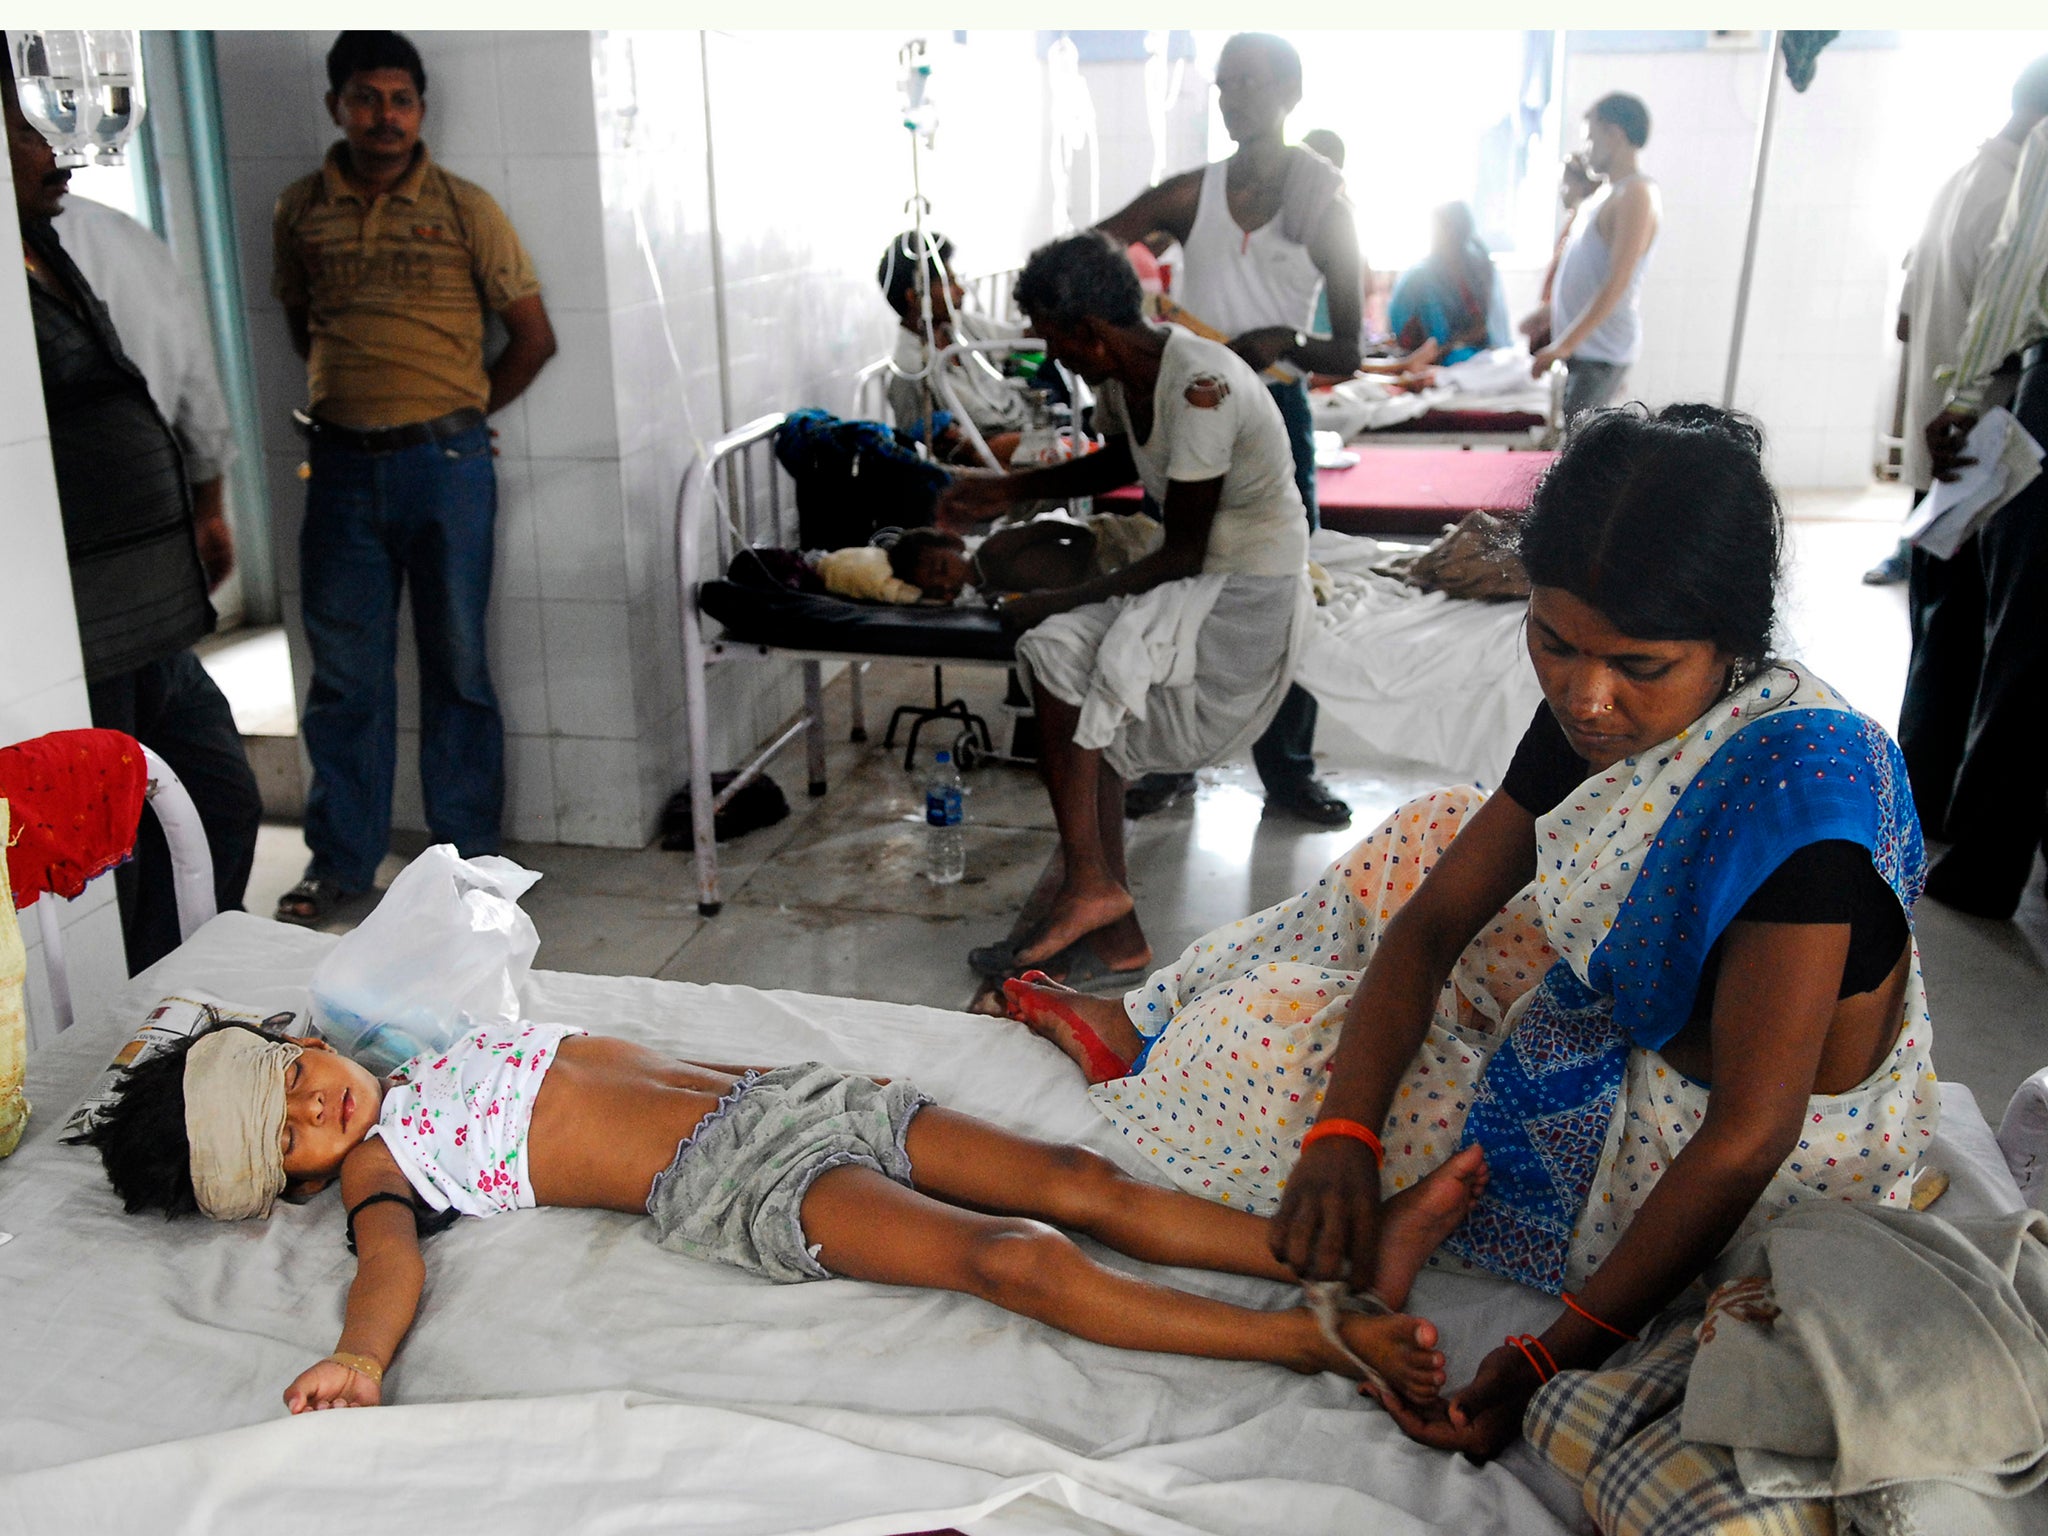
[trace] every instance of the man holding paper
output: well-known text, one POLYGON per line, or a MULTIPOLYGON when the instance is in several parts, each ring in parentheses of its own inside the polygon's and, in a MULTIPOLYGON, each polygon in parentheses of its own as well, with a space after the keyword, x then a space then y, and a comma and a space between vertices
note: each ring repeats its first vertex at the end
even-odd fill
MULTIPOLYGON (((2010 919, 2024 891, 2043 832, 2048 763, 2037 747, 2040 702, 2048 693, 2048 479, 2036 477, 2000 508, 1943 564, 1942 635, 1918 635, 1900 734, 1924 827, 1952 845, 1928 875, 1927 894, 1959 910, 1994 919, 2010 919), (1950 689, 1955 709, 1969 692, 1967 733, 1952 746, 1927 729, 1931 687, 1950 689), (1980 646, 1972 690, 1960 668, 1929 666, 1928 646, 1967 642, 1973 628, 1980 646)), ((2027 135, 1995 237, 1980 267, 1943 410, 1924 428, 1936 478, 1947 481, 1977 462, 1966 450, 2001 365, 2017 356, 2019 372, 2011 413, 2036 442, 2048 442, 2048 117, 2048 99, 2034 102, 2037 121, 2027 135)), ((2048 70, 2036 65, 2023 74, 2014 106, 2032 81, 2036 97, 2048 97, 2048 70)))

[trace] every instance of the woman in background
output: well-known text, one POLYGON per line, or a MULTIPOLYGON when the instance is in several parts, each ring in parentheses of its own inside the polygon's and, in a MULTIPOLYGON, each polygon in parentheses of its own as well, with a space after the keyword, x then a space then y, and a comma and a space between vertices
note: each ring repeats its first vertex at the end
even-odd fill
POLYGON ((1453 202, 1435 209, 1432 249, 1421 263, 1401 275, 1390 300, 1390 322, 1402 350, 1411 353, 1433 339, 1442 350, 1441 362, 1454 365, 1485 349, 1512 344, 1502 290, 1488 249, 1476 233, 1472 211, 1464 202, 1453 202))

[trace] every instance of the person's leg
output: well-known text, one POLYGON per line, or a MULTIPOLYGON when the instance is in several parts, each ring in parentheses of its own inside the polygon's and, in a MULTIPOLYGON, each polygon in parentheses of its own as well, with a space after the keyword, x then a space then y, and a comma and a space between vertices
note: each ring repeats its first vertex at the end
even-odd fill
MULTIPOLYGON (((1212 1200, 1127 1175, 1110 1160, 1084 1148, 1021 1136, 961 1113, 927 1105, 912 1122, 905 1143, 916 1189, 952 1204, 991 1214, 1041 1219, 1144 1262, 1292 1281, 1298 1277, 1271 1252, 1269 1220, 1212 1200)), ((1485 1183, 1484 1157, 1474 1147, 1387 1203, 1383 1224, 1382 1301, 1399 1308, 1423 1262, 1463 1219, 1485 1183)))
MULTIPOLYGON (((1266 1312, 1209 1299, 1122 1274, 1090 1259, 1070 1238, 1037 1221, 972 1212, 905 1188, 873 1168, 850 1165, 829 1169, 813 1182, 800 1207, 803 1232, 830 1273, 847 1278, 963 1292, 1089 1341, 1119 1348, 1279 1364, 1304 1374, 1326 1370, 1355 1377, 1356 1372, 1321 1334, 1306 1308, 1266 1312)), ((1345 1344, 1408 1396, 1427 1399, 1441 1389, 1444 1372, 1433 1325, 1410 1317, 1346 1315, 1341 1323, 1345 1344)))
MULTIPOLYGON (((167 847, 152 815, 145 809, 138 826, 135 857, 115 867, 113 874, 129 975, 133 975, 177 946, 179 940, 167 847)), ((144 668, 111 676, 87 685, 90 719, 94 727, 117 731, 140 740, 139 727, 150 694, 144 668)))
MULTIPOLYGON (((1349 824, 1350 808, 1315 779, 1312 751, 1318 708, 1315 698, 1297 683, 1291 684, 1277 713, 1252 748, 1253 761, 1270 806, 1329 827, 1349 824)), ((1312 534, 1320 527, 1316 473, 1313 418, 1303 383, 1269 384, 1269 390, 1287 427, 1295 480, 1312 534)))
POLYGON ((1080 710, 1041 684, 1034 690, 1041 729, 1041 773, 1047 785, 1060 838, 1062 869, 1062 885, 1036 938, 1019 951, 1019 962, 1028 965, 1050 958, 1070 944, 1131 914, 1135 906, 1128 888, 1112 873, 1103 839, 1098 793, 1101 785, 1100 751, 1078 747, 1074 740, 1080 710))
POLYGON ((1897 733, 1923 830, 1928 837, 1945 839, 1950 798, 1963 755, 1983 664, 1986 627, 1984 578, 1979 538, 1973 537, 1950 558, 1942 561, 1917 548, 1910 551, 1908 584, 1911 647, 1897 733))
POLYGON ((1619 391, 1628 372, 1624 365, 1572 357, 1566 361, 1567 376, 1562 406, 1563 419, 1568 423, 1581 412, 1605 407, 1619 391))
MULTIPOLYGON (((2024 891, 2040 841, 2044 796, 2048 796, 2048 761, 2038 748, 2040 706, 2048 689, 2048 557, 2048 478, 2036 480, 1990 519, 1977 535, 1983 569, 1986 626, 1983 659, 1962 758, 1947 811, 1945 830, 1952 847, 1929 874, 1927 894, 1961 910, 1993 918, 2010 918, 2024 891)), ((2034 365, 2022 377, 2014 413, 2037 437, 2048 433, 2048 363, 2034 365)))
POLYGON ((162 756, 190 794, 203 825, 213 861, 216 905, 220 911, 242 910, 263 810, 259 786, 248 759, 228 701, 195 654, 188 649, 156 665, 161 692, 148 732, 137 737, 162 756))
POLYGON ((428 828, 437 841, 453 842, 464 858, 494 853, 499 849, 504 791, 502 722, 488 668, 487 620, 494 555, 496 484, 488 428, 480 426, 465 434, 394 455, 405 478, 411 537, 407 554, 420 673, 420 773, 428 828))
POLYGON ((351 893, 369 890, 388 846, 396 734, 395 646, 397 605, 403 576, 390 548, 383 457, 315 445, 301 543, 302 610, 312 669, 301 732, 311 768, 303 829, 311 855, 307 875, 351 893))
MULTIPOLYGON (((1125 784, 1116 771, 1100 756, 1096 798, 1098 833, 1109 873, 1124 890, 1131 889, 1124 833, 1125 784)), ((1142 970, 1152 963, 1152 950, 1134 910, 1089 936, 1098 958, 1111 973, 1142 970)))

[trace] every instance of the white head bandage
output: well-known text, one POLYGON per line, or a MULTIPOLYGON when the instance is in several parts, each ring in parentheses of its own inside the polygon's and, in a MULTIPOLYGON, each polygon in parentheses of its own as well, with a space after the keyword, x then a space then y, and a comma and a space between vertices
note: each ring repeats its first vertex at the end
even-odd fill
POLYGON ((299 1044, 275 1040, 249 1029, 228 1026, 205 1035, 187 1054, 183 1077, 186 1127, 194 1192, 200 1209, 212 1219, 226 1221, 266 1216, 285 1185, 281 1141, 285 1115, 285 1072, 301 1053, 299 1044))

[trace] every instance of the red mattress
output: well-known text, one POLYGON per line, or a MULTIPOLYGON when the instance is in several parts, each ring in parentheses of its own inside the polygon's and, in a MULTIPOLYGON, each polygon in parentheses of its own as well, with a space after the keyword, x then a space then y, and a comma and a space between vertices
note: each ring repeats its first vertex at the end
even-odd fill
MULTIPOLYGON (((1317 471, 1321 525, 1340 532, 1369 536, 1410 535, 1433 537, 1444 525, 1475 509, 1515 513, 1526 510, 1535 485, 1556 455, 1548 451, 1479 451, 1352 444, 1346 450, 1357 454, 1360 462, 1346 469, 1317 471)), ((1135 486, 1109 494, 1104 500, 1138 500, 1140 493, 1135 486)))

